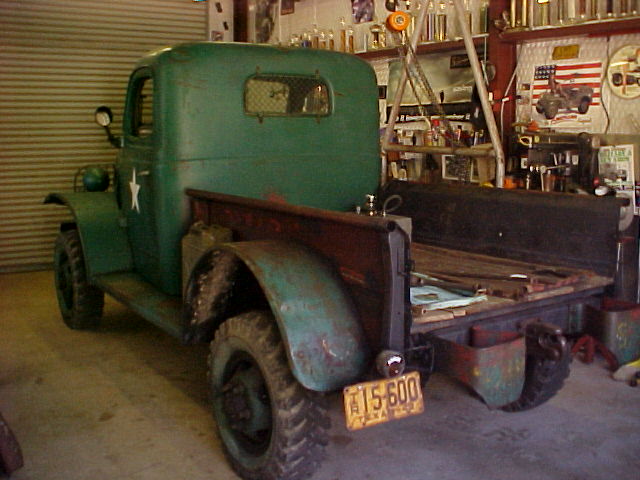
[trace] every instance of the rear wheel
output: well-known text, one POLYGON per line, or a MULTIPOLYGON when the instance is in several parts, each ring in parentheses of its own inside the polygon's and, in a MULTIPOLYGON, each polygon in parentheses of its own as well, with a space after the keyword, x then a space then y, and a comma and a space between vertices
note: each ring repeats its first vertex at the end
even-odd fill
POLYGON ((275 321, 270 313, 254 311, 231 318, 222 324, 211 344, 209 372, 213 409, 219 432, 226 454, 234 469, 242 478, 249 480, 296 480, 309 477, 323 460, 329 422, 322 397, 303 388, 295 379, 290 371, 282 342, 275 321))
POLYGON ((578 108, 578 112, 581 114, 586 114, 589 108, 591 102, 591 98, 586 97, 581 100, 579 105, 578 108))
POLYGON ((54 270, 56 291, 59 307, 64 321, 71 329, 88 329, 98 327, 101 318, 104 304, 104 293, 87 282, 84 259, 78 231, 74 229, 60 233, 56 241, 54 255, 54 270))
POLYGON ((567 354, 561 356, 560 360, 552 360, 535 355, 527 355, 525 362, 525 382, 522 393, 519 399, 500 408, 505 411, 514 412, 528 410, 538 406, 544 403, 553 397, 562 387, 566 378, 569 376, 571 356, 567 354))

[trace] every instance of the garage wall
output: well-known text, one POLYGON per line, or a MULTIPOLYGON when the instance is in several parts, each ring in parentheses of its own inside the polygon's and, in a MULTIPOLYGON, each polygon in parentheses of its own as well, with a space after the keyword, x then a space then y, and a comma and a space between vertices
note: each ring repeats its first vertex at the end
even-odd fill
POLYGON ((40 268, 51 263, 53 242, 60 222, 69 218, 65 208, 42 204, 43 198, 51 191, 65 192, 73 190, 73 177, 78 168, 86 164, 114 162, 116 151, 109 146, 104 131, 93 123, 93 112, 97 105, 110 105, 115 115, 114 133, 119 131, 127 79, 134 63, 145 52, 168 44, 207 39, 207 3, 188 0, 0 0, 0 271, 40 268))
MULTIPOLYGON (((591 122, 576 130, 596 133, 623 134, 639 135, 640 131, 640 97, 628 98, 622 98, 613 93, 610 85, 607 80, 607 67, 613 53, 620 48, 627 45, 640 46, 640 33, 625 33, 602 37, 573 37, 526 42, 519 48, 518 64, 516 69, 518 92, 522 97, 529 98, 531 93, 521 88, 522 84, 533 84, 535 67, 539 65, 602 61, 601 94, 601 101, 604 108, 590 114, 593 118, 591 122), (552 55, 555 47, 571 45, 579 45, 579 56, 575 59, 567 60, 563 62, 553 60, 552 55)), ((518 122, 528 123, 532 119, 533 109, 530 103, 520 103, 516 109, 518 122)))

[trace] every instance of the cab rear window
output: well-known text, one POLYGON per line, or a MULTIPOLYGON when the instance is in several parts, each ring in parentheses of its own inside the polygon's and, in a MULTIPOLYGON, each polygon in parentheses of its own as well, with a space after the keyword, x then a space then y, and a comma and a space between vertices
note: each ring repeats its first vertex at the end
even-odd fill
POLYGON ((267 116, 328 116, 331 112, 330 92, 326 83, 319 77, 283 75, 265 75, 254 75, 246 81, 244 91, 244 110, 246 114, 262 117, 267 116))

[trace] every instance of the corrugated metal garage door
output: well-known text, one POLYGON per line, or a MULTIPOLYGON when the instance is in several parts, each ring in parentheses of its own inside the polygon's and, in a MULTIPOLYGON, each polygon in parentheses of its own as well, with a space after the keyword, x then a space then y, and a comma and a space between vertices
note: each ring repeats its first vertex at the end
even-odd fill
POLYGON ((111 163, 115 157, 115 150, 108 145, 103 130, 93 123, 93 111, 97 105, 110 105, 116 117, 115 132, 119 131, 126 83, 133 64, 144 52, 174 43, 206 39, 207 8, 205 3, 185 0, 0 0, 0 271, 36 268, 51 263, 53 244, 60 221, 69 217, 64 208, 41 204, 48 191, 72 191, 74 173, 79 167, 92 163, 111 163))

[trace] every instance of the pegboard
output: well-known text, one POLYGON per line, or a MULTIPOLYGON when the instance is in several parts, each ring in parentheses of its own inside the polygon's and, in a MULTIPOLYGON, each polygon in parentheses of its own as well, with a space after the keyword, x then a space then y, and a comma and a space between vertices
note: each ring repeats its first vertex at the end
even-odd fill
POLYGON ((517 121, 527 123, 533 119, 539 120, 544 117, 535 114, 532 99, 535 95, 533 89, 536 67, 554 65, 586 65, 601 64, 599 81, 600 86, 594 93, 594 100, 587 115, 575 115, 579 118, 588 116, 592 118, 590 122, 575 122, 580 125, 569 127, 556 126, 557 130, 576 131, 587 131, 593 133, 626 134, 640 134, 640 98, 626 99, 613 94, 606 78, 608 62, 612 54, 622 46, 640 43, 640 33, 591 38, 582 36, 543 41, 526 42, 519 46, 515 81, 516 93, 522 98, 517 101, 516 112, 517 121), (579 57, 568 60, 553 60, 552 55, 555 46, 579 45, 579 57))

